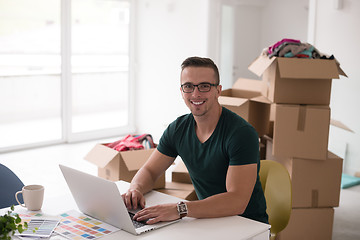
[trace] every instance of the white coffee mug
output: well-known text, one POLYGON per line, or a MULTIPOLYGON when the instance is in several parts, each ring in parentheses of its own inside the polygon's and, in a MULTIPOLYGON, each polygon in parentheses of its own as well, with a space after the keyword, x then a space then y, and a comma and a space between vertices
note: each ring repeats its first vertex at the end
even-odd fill
POLYGON ((33 211, 40 210, 42 206, 44 193, 44 187, 41 185, 27 185, 22 188, 22 191, 20 191, 16 192, 15 196, 16 200, 21 206, 26 208, 31 211, 33 211), (22 193, 25 206, 19 202, 18 198, 18 194, 22 193))

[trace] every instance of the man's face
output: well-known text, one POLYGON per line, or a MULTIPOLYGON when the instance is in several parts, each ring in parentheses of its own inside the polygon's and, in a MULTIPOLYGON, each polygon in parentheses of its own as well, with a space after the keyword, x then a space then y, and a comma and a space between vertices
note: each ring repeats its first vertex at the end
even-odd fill
MULTIPOLYGON (((221 85, 217 86, 211 86, 210 91, 206 92, 200 92, 198 88, 199 87, 195 87, 193 92, 189 93, 184 93, 180 87, 180 89, 184 100, 186 105, 187 105, 191 112, 195 116, 205 116, 209 111, 218 106, 218 98, 220 95, 221 89, 221 85)), ((181 84, 192 83, 190 84, 197 85, 201 83, 205 83, 216 84, 215 76, 213 68, 201 67, 186 67, 181 74, 181 84)))

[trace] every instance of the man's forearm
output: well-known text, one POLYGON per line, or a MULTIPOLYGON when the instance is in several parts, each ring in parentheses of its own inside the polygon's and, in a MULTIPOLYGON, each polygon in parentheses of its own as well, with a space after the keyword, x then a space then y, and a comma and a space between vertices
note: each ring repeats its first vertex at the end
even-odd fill
POLYGON ((166 156, 167 155, 162 154, 156 149, 155 149, 145 164, 136 174, 131 182, 130 189, 135 189, 139 191, 144 194, 150 191, 153 187, 156 181, 166 170, 173 162, 175 158, 166 156))
POLYGON ((187 202, 188 212, 188 217, 201 218, 211 218, 229 216, 237 215, 242 214, 245 210, 248 203, 249 199, 245 199, 238 194, 230 192, 224 192, 226 193, 217 194, 202 200, 194 201, 187 202))
POLYGON ((144 168, 141 168, 136 174, 132 180, 130 185, 130 189, 137 190, 144 194, 148 192, 153 188, 155 181, 156 181, 148 170, 144 168))

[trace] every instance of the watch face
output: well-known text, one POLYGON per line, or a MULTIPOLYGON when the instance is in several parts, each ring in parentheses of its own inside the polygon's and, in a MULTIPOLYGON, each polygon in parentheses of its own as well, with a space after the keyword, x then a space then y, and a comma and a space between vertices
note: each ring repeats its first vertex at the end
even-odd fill
POLYGON ((179 202, 177 206, 179 214, 180 214, 180 217, 182 217, 186 216, 187 212, 187 207, 185 203, 183 202, 179 202))
POLYGON ((186 206, 185 204, 180 204, 179 207, 179 212, 186 212, 187 211, 186 206))

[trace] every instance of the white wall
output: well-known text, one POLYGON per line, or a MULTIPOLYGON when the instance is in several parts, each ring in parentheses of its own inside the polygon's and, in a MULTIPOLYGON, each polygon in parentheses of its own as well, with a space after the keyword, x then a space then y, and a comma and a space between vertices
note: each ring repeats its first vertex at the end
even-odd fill
POLYGON ((289 38, 301 40, 303 42, 307 42, 307 31, 308 9, 308 0, 267 0, 265 6, 262 10, 261 17, 262 23, 261 30, 260 43, 262 48, 269 46, 282 39, 283 38, 289 38))
POLYGON ((262 50, 271 45, 284 38, 298 39, 305 43, 307 39, 308 13, 309 0, 280 0, 250 1, 241 0, 235 1, 236 11, 235 43, 236 53, 234 61, 235 65, 234 81, 240 77, 255 79, 261 79, 247 69, 248 65, 259 56, 262 50))
POLYGON ((335 56, 340 63, 342 68, 349 77, 333 80, 331 99, 331 114, 332 118, 339 120, 352 129, 355 133, 346 132, 335 127, 331 127, 329 139, 329 149, 338 150, 340 155, 343 147, 347 145, 345 149, 345 158, 344 171, 350 174, 360 170, 360 109, 359 105, 360 101, 360 69, 359 65, 360 47, 360 1, 356 0, 348 0, 338 1, 343 4, 341 9, 334 9, 334 1, 322 0, 317 0, 316 12, 315 33, 314 32, 315 39, 314 44, 319 50, 335 56))
POLYGON ((207 0, 184 0, 180 1, 172 0, 149 0, 145 1, 137 1, 136 24, 136 62, 135 77, 136 81, 135 88, 136 95, 135 104, 135 119, 138 133, 151 133, 157 142, 167 125, 179 116, 189 112, 181 97, 180 88, 180 66, 183 60, 190 56, 206 56, 208 51, 208 14, 209 4, 207 0))
POLYGON ((233 79, 234 57, 237 55, 234 50, 236 45, 234 34, 235 24, 235 19, 236 13, 235 9, 231 6, 223 5, 221 8, 221 21, 220 42, 221 46, 220 47, 220 55, 219 66, 220 82, 223 88, 224 89, 231 88, 233 84, 233 79))
POLYGON ((247 69, 251 62, 255 60, 260 53, 263 46, 261 46, 261 11, 262 7, 257 6, 241 5, 236 7, 236 16, 235 39, 235 51, 236 53, 234 57, 235 68, 234 75, 234 81, 240 77, 244 78, 257 79, 261 79, 247 69))

